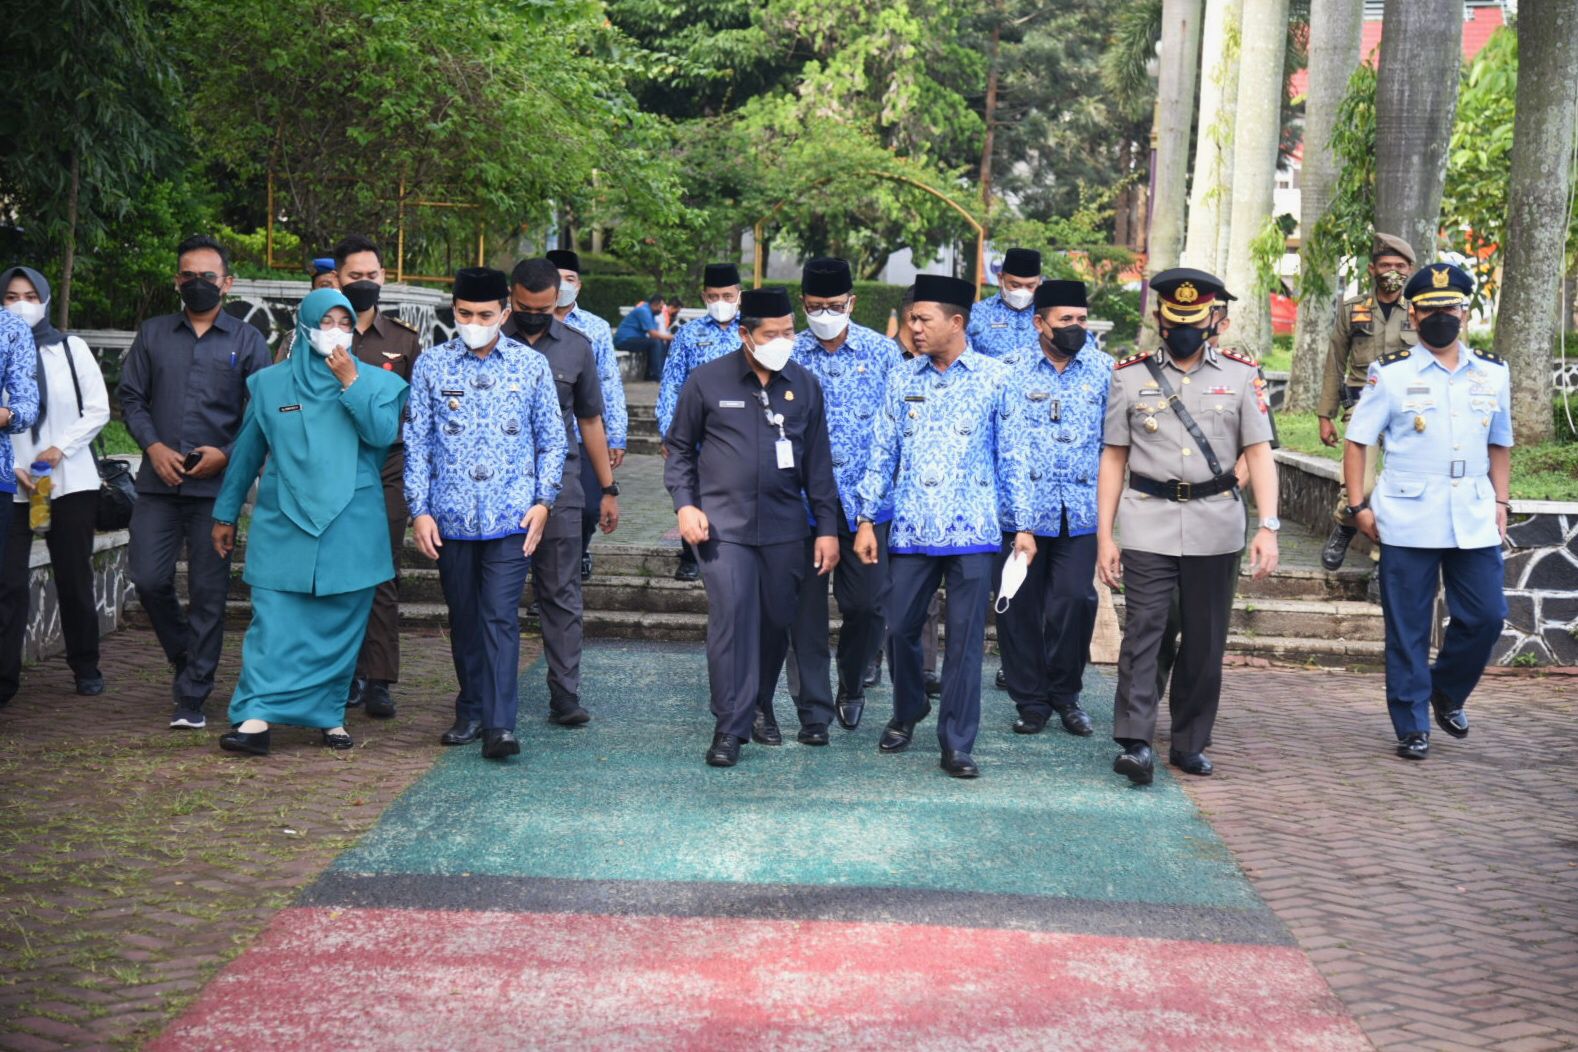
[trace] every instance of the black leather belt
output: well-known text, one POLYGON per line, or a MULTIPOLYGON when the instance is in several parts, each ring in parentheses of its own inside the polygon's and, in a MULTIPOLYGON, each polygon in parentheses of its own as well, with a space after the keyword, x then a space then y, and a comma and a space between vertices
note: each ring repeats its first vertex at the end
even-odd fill
POLYGON ((1223 474, 1207 482, 1193 484, 1180 480, 1161 481, 1136 474, 1131 471, 1129 477, 1129 487, 1142 493, 1176 502, 1182 502, 1214 495, 1236 489, 1238 484, 1236 476, 1232 473, 1223 474))

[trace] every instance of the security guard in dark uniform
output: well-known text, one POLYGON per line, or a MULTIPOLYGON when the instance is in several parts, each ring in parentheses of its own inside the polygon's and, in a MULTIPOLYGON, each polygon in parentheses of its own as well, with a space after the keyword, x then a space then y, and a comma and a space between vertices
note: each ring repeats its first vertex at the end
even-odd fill
POLYGON ((1098 488, 1098 575, 1111 588, 1123 581, 1126 609, 1114 713, 1114 738, 1123 748, 1113 768, 1137 784, 1150 784, 1155 769, 1152 749, 1159 701, 1156 664, 1175 587, 1179 590, 1183 625, 1182 642, 1170 692, 1172 764, 1187 773, 1207 776, 1214 768, 1206 755, 1219 701, 1222 665, 1236 584, 1238 557, 1246 533, 1246 512, 1233 466, 1243 453, 1261 521, 1250 546, 1251 568, 1257 578, 1273 572, 1277 564, 1278 497, 1269 408, 1255 360, 1210 345, 1213 303, 1223 290, 1220 280, 1202 271, 1179 268, 1158 273, 1149 284, 1159 300, 1156 318, 1164 349, 1125 358, 1115 368, 1107 405, 1098 488))
POLYGON ((544 258, 524 260, 515 267, 510 280, 511 311, 503 332, 548 358, 566 431, 567 450, 560 489, 530 568, 548 667, 549 721, 561 726, 578 728, 591 720, 580 700, 580 666, 583 638, 583 603, 580 570, 582 504, 598 499, 603 532, 612 532, 618 521, 617 487, 613 482, 602 416, 604 407, 594 353, 589 339, 554 317, 561 280, 557 263, 544 258), (583 494, 579 460, 582 447, 590 458, 602 494, 583 494), (580 422, 581 442, 576 441, 576 422, 580 422))
MULTIPOLYGON (((377 587, 347 706, 363 705, 368 716, 390 718, 397 712, 388 687, 400 678, 398 577, 409 516, 404 491, 405 449, 398 437, 390 449, 382 473, 390 542, 397 576, 377 587)), ((355 234, 336 244, 333 257, 338 285, 357 313, 351 351, 361 362, 394 373, 409 382, 415 362, 422 350, 422 339, 414 325, 378 311, 378 301, 386 277, 378 247, 369 239, 355 234)))
POLYGON ((839 560, 838 517, 841 513, 821 387, 811 373, 790 359, 795 334, 793 310, 786 289, 773 287, 743 292, 739 312, 740 348, 695 368, 684 382, 665 441, 669 451, 663 479, 673 499, 681 537, 696 548, 709 607, 706 649, 715 732, 705 762, 714 767, 734 766, 744 740, 771 704, 788 646, 788 628, 796 612, 801 581, 805 572, 830 573, 839 560), (811 564, 806 561, 807 503, 816 523, 811 564))
MULTIPOLYGON (((1416 260, 1411 246, 1403 238, 1377 232, 1374 236, 1369 272, 1375 289, 1347 298, 1340 306, 1330 342, 1317 412, 1322 443, 1335 448, 1339 441, 1333 421, 1340 411, 1344 424, 1348 421, 1363 389, 1370 365, 1384 356, 1415 345, 1418 338, 1403 289, 1416 260)), ((1331 572, 1340 568, 1356 530, 1343 496, 1332 514, 1334 524, 1322 552, 1322 565, 1331 572)), ((1365 478, 1367 495, 1374 485, 1380 454, 1379 446, 1366 446, 1365 478)))
POLYGON ((1386 634, 1386 694, 1400 758, 1422 761, 1428 753, 1430 718, 1455 739, 1470 733, 1464 704, 1479 679, 1499 637, 1507 611, 1502 550, 1509 508, 1510 448, 1513 444, 1509 370, 1501 358, 1487 351, 1471 351, 1458 338, 1473 283, 1471 276, 1456 266, 1438 262, 1416 272, 1405 287, 1419 344, 1389 353, 1372 365, 1348 428, 1343 467, 1356 526, 1381 545, 1379 575, 1386 634), (1450 622, 1434 665, 1428 659, 1438 580, 1444 586, 1450 622), (1365 452, 1384 436, 1386 464, 1370 495, 1364 492, 1365 452))

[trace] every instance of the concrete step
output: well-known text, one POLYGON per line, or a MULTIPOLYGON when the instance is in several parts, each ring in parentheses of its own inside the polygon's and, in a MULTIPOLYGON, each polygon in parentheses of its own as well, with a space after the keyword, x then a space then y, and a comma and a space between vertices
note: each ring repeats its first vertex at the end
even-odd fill
MULTIPOLYGON (((1239 597, 1235 601, 1229 633, 1249 637, 1307 639, 1311 641, 1376 642, 1384 640, 1384 626, 1380 607, 1361 602, 1340 601, 1259 599, 1239 597)), ((1114 594, 1114 605, 1120 626, 1124 623, 1126 609, 1123 595, 1114 594)))

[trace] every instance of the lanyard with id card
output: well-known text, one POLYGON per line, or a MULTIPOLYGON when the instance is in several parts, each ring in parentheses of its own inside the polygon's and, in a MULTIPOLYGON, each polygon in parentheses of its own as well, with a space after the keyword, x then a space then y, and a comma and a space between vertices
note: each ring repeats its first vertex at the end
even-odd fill
POLYGON ((766 390, 756 391, 756 398, 763 408, 768 424, 777 428, 779 436, 775 444, 777 468, 787 470, 793 470, 794 464, 793 447, 784 430, 784 415, 772 411, 766 390))

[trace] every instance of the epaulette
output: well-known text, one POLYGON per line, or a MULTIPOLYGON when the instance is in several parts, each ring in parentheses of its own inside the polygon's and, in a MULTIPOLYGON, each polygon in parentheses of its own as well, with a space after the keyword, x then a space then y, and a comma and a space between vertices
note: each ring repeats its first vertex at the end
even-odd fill
POLYGON ((1151 356, 1151 352, 1139 352, 1117 362, 1114 369, 1121 369, 1142 362, 1151 356))
POLYGON ((1379 364, 1384 365, 1388 365, 1407 360, 1411 357, 1411 351, 1407 348, 1400 349, 1383 355, 1378 359, 1379 364))
POLYGON ((1226 348, 1218 348, 1218 353, 1225 357, 1252 367, 1258 368, 1259 364, 1258 360, 1226 348))
POLYGON ((1481 349, 1477 349, 1473 352, 1477 358, 1499 365, 1505 365, 1505 358, 1492 352, 1481 349))
POLYGON ((396 324, 406 329, 415 334, 420 335, 420 330, 414 325, 397 316, 391 316, 391 320, 396 324))

